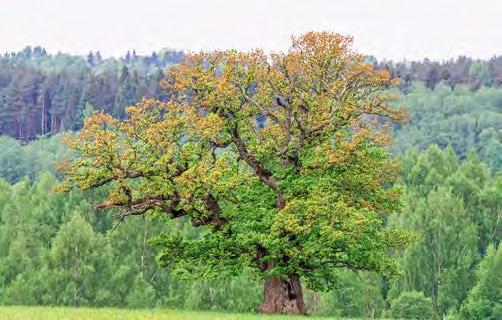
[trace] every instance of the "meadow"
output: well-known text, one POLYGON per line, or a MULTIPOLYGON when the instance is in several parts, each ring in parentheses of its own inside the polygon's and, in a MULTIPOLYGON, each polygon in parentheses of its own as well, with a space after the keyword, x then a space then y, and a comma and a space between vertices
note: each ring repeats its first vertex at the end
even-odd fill
POLYGON ((183 311, 163 309, 138 310, 106 308, 97 308, 45 307, 33 307, 15 306, 13 307, 0 307, 0 320, 105 320, 190 320, 258 320, 262 319, 273 320, 278 320, 293 319, 297 320, 306 319, 312 320, 321 319, 339 319, 341 318, 323 317, 275 316, 252 314, 208 312, 183 311))

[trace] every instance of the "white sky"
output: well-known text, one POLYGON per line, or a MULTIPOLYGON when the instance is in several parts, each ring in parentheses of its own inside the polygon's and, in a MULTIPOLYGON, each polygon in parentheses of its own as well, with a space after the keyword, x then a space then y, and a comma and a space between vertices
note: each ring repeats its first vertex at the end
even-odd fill
POLYGON ((268 50, 282 50, 288 47, 291 35, 297 35, 310 30, 328 30, 355 36, 355 47, 363 53, 375 55, 379 58, 412 59, 427 57, 437 59, 466 55, 485 58, 502 53, 502 0, 288 0, 139 0, 0 0, 0 52, 19 50, 28 45, 40 45, 52 52, 62 51, 72 53, 86 54, 90 50, 100 50, 104 56, 123 55, 127 50, 135 48, 138 53, 148 53, 166 47, 189 50, 236 48, 243 50, 259 47, 268 50))

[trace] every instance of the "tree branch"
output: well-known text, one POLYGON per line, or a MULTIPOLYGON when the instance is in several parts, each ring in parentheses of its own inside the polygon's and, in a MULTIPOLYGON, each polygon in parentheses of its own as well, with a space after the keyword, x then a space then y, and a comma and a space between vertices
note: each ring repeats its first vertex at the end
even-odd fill
POLYGON ((243 160, 253 169, 260 180, 268 186, 277 191, 277 181, 272 177, 272 173, 263 166, 253 155, 249 153, 245 145, 238 132, 237 127, 233 127, 230 131, 230 133, 232 140, 236 146, 240 157, 243 160))

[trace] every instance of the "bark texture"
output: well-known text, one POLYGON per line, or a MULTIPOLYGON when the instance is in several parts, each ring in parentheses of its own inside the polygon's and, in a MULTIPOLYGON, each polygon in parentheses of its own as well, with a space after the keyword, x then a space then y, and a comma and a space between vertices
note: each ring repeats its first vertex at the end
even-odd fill
POLYGON ((267 278, 265 282, 264 294, 263 301, 259 308, 260 313, 273 314, 300 314, 298 315, 306 314, 301 285, 299 277, 300 276, 294 275, 287 280, 277 277, 267 278))

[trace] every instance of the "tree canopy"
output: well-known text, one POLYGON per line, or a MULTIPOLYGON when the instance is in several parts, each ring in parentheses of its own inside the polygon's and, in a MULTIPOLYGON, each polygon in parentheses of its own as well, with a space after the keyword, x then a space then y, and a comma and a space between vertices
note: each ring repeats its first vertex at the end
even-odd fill
POLYGON ((149 214, 169 218, 187 217, 195 227, 204 226, 205 232, 195 239, 184 238, 179 234, 163 234, 154 241, 160 248, 160 263, 174 267, 174 272, 184 276, 210 277, 231 276, 250 268, 266 279, 264 300, 260 308, 262 312, 305 313, 300 278, 314 289, 328 288, 333 281, 335 267, 374 271, 391 274, 397 272, 397 266, 388 249, 406 246, 412 237, 405 232, 383 228, 386 216, 399 211, 401 206, 401 189, 395 186, 399 165, 390 156, 386 146, 390 142, 385 123, 405 119, 403 111, 392 106, 393 97, 385 89, 395 83, 387 71, 377 71, 365 62, 365 58, 351 50, 352 39, 338 34, 313 32, 294 39, 289 52, 267 55, 258 50, 245 53, 231 51, 191 54, 179 65, 170 69, 162 83, 169 100, 146 99, 126 110, 128 117, 122 121, 103 113, 96 113, 85 121, 83 130, 66 142, 79 155, 63 163, 65 179, 60 189, 67 190, 75 186, 85 190, 110 185, 107 197, 97 206, 102 209, 119 208, 119 220, 131 215, 149 214))

